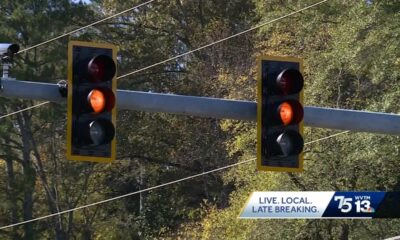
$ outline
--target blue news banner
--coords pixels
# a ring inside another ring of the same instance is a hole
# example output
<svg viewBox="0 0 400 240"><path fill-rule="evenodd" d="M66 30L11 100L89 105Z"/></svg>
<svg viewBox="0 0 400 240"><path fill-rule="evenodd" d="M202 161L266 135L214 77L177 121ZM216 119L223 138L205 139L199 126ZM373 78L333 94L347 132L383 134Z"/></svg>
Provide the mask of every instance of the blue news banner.
<svg viewBox="0 0 400 240"><path fill-rule="evenodd" d="M239 216L239 218L336 218L340 219L349 218L400 218L400 192L332 192L253 192Z"/></svg>

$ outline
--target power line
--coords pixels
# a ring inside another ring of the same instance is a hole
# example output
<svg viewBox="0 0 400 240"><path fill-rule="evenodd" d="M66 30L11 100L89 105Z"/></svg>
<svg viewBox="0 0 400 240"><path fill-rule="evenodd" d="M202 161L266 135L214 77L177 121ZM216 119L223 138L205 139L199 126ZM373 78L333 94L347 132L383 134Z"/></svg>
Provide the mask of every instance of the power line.
<svg viewBox="0 0 400 240"><path fill-rule="evenodd" d="M48 40L35 45L19 51L18 53L20 53L33 49L42 45L46 44L64 37L80 31L110 19L123 14L130 11L137 9L141 7L149 4L157 0L149 0L149 1L142 3L133 7L120 12L112 15L103 19L97 21L87 25L71 31L63 34L61 35Z"/></svg>
<svg viewBox="0 0 400 240"><path fill-rule="evenodd" d="M324 140L335 137L339 135L345 134L351 132L348 130L344 131L343 131L329 136L315 140L305 143L304 145L306 145L310 144Z"/></svg>
<svg viewBox="0 0 400 240"><path fill-rule="evenodd" d="M28 223L44 219L56 216L85 208L116 200L130 196L160 188L166 186L176 183L177 183L208 174L219 171L236 166L253 161L255 158L240 162L223 167L215 169L205 172L187 177L166 183L155 186L134 192L126 194L94 203L81 206L76 208L70 209L63 211L36 218L13 224L1 227L0 226L0 230L25 224Z"/></svg>
<svg viewBox="0 0 400 240"><path fill-rule="evenodd" d="M271 23L275 22L295 14L299 13L303 11L321 4L329 0L324 0L317 3L308 6L301 9L280 17L260 24L256 26L236 34L230 36L226 38L221 39L214 42L184 53L170 58L165 60L131 72L117 77L117 80L151 68L162 64L167 62L193 53L214 45L222 42L227 40L241 35L259 28ZM26 51L44 44L50 42L68 35L99 23L114 17L135 9L155 1L156 0L152 0L141 4L134 7L113 15L106 18L93 23L81 28L77 29L54 38L20 51L21 52ZM49 102L38 104L25 110L27 110L44 105ZM19 112L25 111L20 109L20 111L13 113L0 117L0 119L4 117L10 116Z"/></svg>
<svg viewBox="0 0 400 240"><path fill-rule="evenodd" d="M162 64L182 57L193 53L214 45L225 41L238 36L257 29L269 24L273 23L285 18L301 12L321 4L328 1L329 0L324 0L317 3L308 6L298 10L292 12L288 14L274 19L269 21L264 22L256 26L230 36L213 42L200 47L175 56L162 61L156 63L134 71L117 77L117 79L120 79L143 71Z"/></svg>
<svg viewBox="0 0 400 240"><path fill-rule="evenodd" d="M148 188L134 192L133 192L115 197L97 202L70 209L36 218L0 227L0 230L17 226L36 221L45 219L63 214L86 208L98 205L116 200L141 193L146 192L166 186L192 179L197 177L206 175L211 173L216 172L223 170L254 161L257 158L251 158L251 159L243 161L233 164L201 173L190 176L169 182ZM330 138L334 136L338 136L340 134L334 134L327 137L321 138L304 144L306 145L320 141ZM342 133L349 132L350 131L346 131Z"/></svg>
<svg viewBox="0 0 400 240"><path fill-rule="evenodd" d="M28 107L14 112L6 114L7 115L0 116L0 119L2 119L15 114L25 111L41 106L46 104L50 103L50 101L46 101L46 102L39 103L39 104Z"/></svg>
<svg viewBox="0 0 400 240"><path fill-rule="evenodd" d="M133 7L120 12L112 15L103 19L97 21L87 25L71 31L58 36L48 40L32 46L21 50L17 53L22 53L51 42L69 35L74 33L85 29L105 21L123 14L130 11L137 9L141 7L149 4L157 0L150 0L148 1L140 4ZM27 108L14 112L1 116L0 115L0 119L19 113L28 110L44 105L49 103L49 101L41 103Z"/></svg>

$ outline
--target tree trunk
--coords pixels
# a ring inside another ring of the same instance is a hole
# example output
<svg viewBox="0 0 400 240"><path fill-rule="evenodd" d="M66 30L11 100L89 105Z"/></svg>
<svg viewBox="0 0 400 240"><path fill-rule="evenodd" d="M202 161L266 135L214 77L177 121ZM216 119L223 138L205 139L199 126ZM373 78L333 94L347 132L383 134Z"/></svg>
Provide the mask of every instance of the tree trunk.
<svg viewBox="0 0 400 240"><path fill-rule="evenodd" d="M10 159L5 159L6 163L7 179L8 179L7 186L7 192L10 203L11 212L10 215L10 219L12 224L18 222L17 207L16 191L15 186L15 178L13 165L13 161ZM16 228L12 228L11 231L11 239L15 240L20 239L20 237L17 232Z"/></svg>
<svg viewBox="0 0 400 240"><path fill-rule="evenodd" d="M340 240L345 240L349 239L349 225L347 224L343 224L342 227L342 232L340 236Z"/></svg>
<svg viewBox="0 0 400 240"><path fill-rule="evenodd" d="M27 133L27 129L28 127L21 113L17 115L17 120L22 142L22 166L24 182L23 203L23 221L29 220L33 218L33 196L35 184L36 175L34 170L32 164L30 156L30 142ZM28 223L23 225L24 227L24 239L28 240L35 239L35 233L33 227L33 223Z"/></svg>

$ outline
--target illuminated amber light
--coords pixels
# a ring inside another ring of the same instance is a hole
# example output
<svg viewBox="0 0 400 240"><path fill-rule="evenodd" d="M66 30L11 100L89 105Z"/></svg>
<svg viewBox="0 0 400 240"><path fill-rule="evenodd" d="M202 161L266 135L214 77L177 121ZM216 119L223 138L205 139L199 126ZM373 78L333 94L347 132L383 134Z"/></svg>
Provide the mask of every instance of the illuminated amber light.
<svg viewBox="0 0 400 240"><path fill-rule="evenodd" d="M283 124L285 125L289 125L292 121L294 116L292 107L289 103L285 102L279 106L279 112L280 118Z"/></svg>
<svg viewBox="0 0 400 240"><path fill-rule="evenodd" d="M89 102L94 112L99 113L103 111L105 107L106 103L106 100L104 95L100 90L94 89L89 94Z"/></svg>

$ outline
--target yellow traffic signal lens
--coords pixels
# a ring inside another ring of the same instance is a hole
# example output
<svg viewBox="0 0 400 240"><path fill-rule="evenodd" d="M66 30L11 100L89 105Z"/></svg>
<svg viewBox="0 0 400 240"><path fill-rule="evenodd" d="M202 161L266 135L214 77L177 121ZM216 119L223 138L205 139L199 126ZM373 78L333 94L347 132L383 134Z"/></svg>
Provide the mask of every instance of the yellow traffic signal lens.
<svg viewBox="0 0 400 240"><path fill-rule="evenodd" d="M278 124L283 124L284 126L293 124L297 124L301 122L303 118L304 112L302 105L298 101L291 99L289 99L277 105L275 118L277 122L275 123Z"/></svg>
<svg viewBox="0 0 400 240"><path fill-rule="evenodd" d="M281 104L280 104L279 108L279 112L280 118L282 122L284 125L288 125L292 122L293 118L294 115L292 106L289 103L285 102Z"/></svg>
<svg viewBox="0 0 400 240"><path fill-rule="evenodd" d="M88 98L89 104L95 113L99 113L103 111L106 105L106 100L104 95L103 92L97 89L94 89L89 93Z"/></svg>

